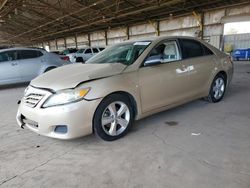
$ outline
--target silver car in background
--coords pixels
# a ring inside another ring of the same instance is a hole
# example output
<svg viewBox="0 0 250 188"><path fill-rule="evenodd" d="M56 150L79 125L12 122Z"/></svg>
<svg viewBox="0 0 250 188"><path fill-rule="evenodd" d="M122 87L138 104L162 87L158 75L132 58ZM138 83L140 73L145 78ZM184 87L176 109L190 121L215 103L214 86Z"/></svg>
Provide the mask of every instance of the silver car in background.
<svg viewBox="0 0 250 188"><path fill-rule="evenodd" d="M39 75L50 70L70 63L69 61L65 61L60 58L57 54L50 53L42 49L32 48L8 48L0 50L0 85L19 83L26 82L30 81Z"/></svg>

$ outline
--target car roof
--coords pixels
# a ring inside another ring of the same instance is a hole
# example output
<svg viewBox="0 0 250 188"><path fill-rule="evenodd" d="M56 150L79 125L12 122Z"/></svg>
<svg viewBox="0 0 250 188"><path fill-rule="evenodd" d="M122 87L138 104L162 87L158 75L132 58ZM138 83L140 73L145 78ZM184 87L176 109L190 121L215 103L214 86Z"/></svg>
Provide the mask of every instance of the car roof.
<svg viewBox="0 0 250 188"><path fill-rule="evenodd" d="M14 48L9 48L1 49L0 52L8 51L13 50L35 50L46 51L44 49L40 48L36 48L22 47L12 47Z"/></svg>
<svg viewBox="0 0 250 188"><path fill-rule="evenodd" d="M189 39L201 41L199 40L201 39L189 36L152 36L154 37L149 37L151 38L147 37L138 39L133 39L124 41L120 43L118 43L118 45L121 44L123 44L135 42L141 42L145 41L156 42L160 42L161 40L174 39L180 38L181 39Z"/></svg>

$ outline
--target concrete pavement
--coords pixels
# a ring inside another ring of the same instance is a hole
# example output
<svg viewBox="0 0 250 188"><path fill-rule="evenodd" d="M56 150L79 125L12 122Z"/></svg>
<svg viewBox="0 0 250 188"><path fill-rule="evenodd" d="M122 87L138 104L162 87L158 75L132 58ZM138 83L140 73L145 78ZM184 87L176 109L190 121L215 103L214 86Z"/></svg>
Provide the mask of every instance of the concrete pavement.
<svg viewBox="0 0 250 188"><path fill-rule="evenodd" d="M236 62L235 67L235 72L233 81L225 96L224 100L216 104L212 104L202 100L198 100L171 110L160 113L136 122L131 132L122 139L112 142L105 142L98 139L93 135L70 141L63 141L40 136L27 129L23 130L17 126L15 119L18 99L23 95L24 86L0 88L0 188L5 187L88 187L95 188L100 187L109 188L114 187L153 188L195 188L250 188L250 62Z"/></svg>

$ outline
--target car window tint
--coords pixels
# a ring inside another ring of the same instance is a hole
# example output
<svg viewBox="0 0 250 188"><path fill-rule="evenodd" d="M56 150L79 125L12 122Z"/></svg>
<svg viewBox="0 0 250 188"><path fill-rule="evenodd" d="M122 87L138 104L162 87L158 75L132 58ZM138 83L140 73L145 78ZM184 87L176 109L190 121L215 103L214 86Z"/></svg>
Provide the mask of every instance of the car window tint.
<svg viewBox="0 0 250 188"><path fill-rule="evenodd" d="M99 48L100 51L102 51L106 48Z"/></svg>
<svg viewBox="0 0 250 188"><path fill-rule="evenodd" d="M203 48L204 52L204 55L214 55L214 53L207 47L203 44L201 44Z"/></svg>
<svg viewBox="0 0 250 188"><path fill-rule="evenodd" d="M70 53L68 49L67 49L65 50L64 50L62 54L65 55L69 54Z"/></svg>
<svg viewBox="0 0 250 188"><path fill-rule="evenodd" d="M85 49L81 49L76 52L78 53L83 53Z"/></svg>
<svg viewBox="0 0 250 188"><path fill-rule="evenodd" d="M203 53L203 49L200 42L190 39L180 39L181 48L182 52L182 57L183 59L197 57L205 55Z"/></svg>
<svg viewBox="0 0 250 188"><path fill-rule="evenodd" d="M52 51L50 52L58 55L61 53L58 51Z"/></svg>
<svg viewBox="0 0 250 188"><path fill-rule="evenodd" d="M35 50L19 50L18 53L18 59L28 59L35 58L39 57L43 55L42 52Z"/></svg>
<svg viewBox="0 0 250 188"><path fill-rule="evenodd" d="M16 51L6 51L8 52L4 52L0 53L0 62L11 61L18 59L17 58Z"/></svg>
<svg viewBox="0 0 250 188"><path fill-rule="evenodd" d="M76 49L69 49L69 53L75 53L79 50Z"/></svg>
<svg viewBox="0 0 250 188"><path fill-rule="evenodd" d="M93 64L112 63L121 63L125 65L129 65L135 62L137 59L150 44L152 42L148 41L142 41L140 42L132 42L124 44L116 45L113 46L106 49L101 53L96 54L96 55L85 63L89 64Z"/></svg>
<svg viewBox="0 0 250 188"><path fill-rule="evenodd" d="M92 53L91 49L87 49L85 52L85 54L87 54Z"/></svg>
<svg viewBox="0 0 250 188"><path fill-rule="evenodd" d="M39 57L43 56L43 53L40 51L36 51L37 55L37 57Z"/></svg>
<svg viewBox="0 0 250 188"><path fill-rule="evenodd" d="M100 51L96 48L94 48L92 49L94 53L98 53Z"/></svg>
<svg viewBox="0 0 250 188"><path fill-rule="evenodd" d="M147 62L153 61L151 62L160 62L165 63L175 61L180 59L179 54L178 46L177 45L176 41L168 41L159 45L153 49L150 53L148 59L147 57Z"/></svg>

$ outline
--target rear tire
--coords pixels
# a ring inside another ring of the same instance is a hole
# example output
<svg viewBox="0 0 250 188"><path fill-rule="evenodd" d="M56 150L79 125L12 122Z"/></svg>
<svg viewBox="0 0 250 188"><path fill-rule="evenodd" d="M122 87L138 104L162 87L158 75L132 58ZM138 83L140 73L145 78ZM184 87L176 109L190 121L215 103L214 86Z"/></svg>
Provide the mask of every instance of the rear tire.
<svg viewBox="0 0 250 188"><path fill-rule="evenodd" d="M133 120L133 111L130 103L128 98L126 96L119 94L114 94L107 97L101 102L96 111L94 117L93 122L93 126L95 134L99 137L106 141L112 141L120 138L126 135L128 132L132 124Z"/></svg>
<svg viewBox="0 0 250 188"><path fill-rule="evenodd" d="M223 98L226 90L226 79L224 75L222 74L218 74L214 79L211 85L209 95L207 98L209 102L214 103L220 102Z"/></svg>

